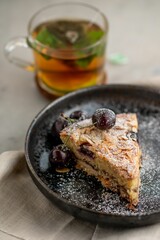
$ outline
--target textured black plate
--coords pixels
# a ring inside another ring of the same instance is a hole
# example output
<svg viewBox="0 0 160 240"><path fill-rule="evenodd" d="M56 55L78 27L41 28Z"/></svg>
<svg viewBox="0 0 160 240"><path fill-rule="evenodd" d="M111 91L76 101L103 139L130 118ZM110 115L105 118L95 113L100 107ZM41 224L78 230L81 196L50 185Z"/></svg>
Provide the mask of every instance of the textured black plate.
<svg viewBox="0 0 160 240"><path fill-rule="evenodd" d="M44 194L48 198L62 209L70 213L75 216L91 221L102 223L106 223L126 225L144 225L154 223L160 221L160 92L142 87L122 85L109 85L105 86L95 87L74 92L55 101L40 112L33 121L27 133L25 150L27 163L29 171L34 181L38 187ZM116 113L127 112L132 112L137 113L139 122L139 140L142 151L143 168L141 170L141 179L140 200L138 205L134 211L126 208L126 201L119 198L118 194L109 191L102 187L100 183L93 177L87 176L84 172L74 169L69 172L64 174L52 173L47 169L48 163L48 154L53 144L50 134L51 127L54 121L61 112L68 114L73 111L80 109L85 110L91 114L99 107L105 107L113 109Z"/></svg>

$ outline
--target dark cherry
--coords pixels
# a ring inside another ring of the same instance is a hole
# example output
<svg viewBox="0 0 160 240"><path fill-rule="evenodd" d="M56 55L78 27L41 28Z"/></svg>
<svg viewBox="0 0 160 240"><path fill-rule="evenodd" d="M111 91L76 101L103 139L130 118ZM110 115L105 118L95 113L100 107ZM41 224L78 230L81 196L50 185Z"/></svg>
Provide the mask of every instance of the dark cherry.
<svg viewBox="0 0 160 240"><path fill-rule="evenodd" d="M95 156L94 153L90 150L89 149L90 144L88 143L84 143L80 145L80 150L79 151L85 155L93 159L94 159Z"/></svg>
<svg viewBox="0 0 160 240"><path fill-rule="evenodd" d="M52 135L57 138L59 138L60 131L62 131L68 124L68 122L66 118L62 115L60 115L55 121L53 124L51 131Z"/></svg>
<svg viewBox="0 0 160 240"><path fill-rule="evenodd" d="M49 161L51 165L52 168L54 169L58 169L66 167L71 167L69 166L73 165L73 157L71 151L64 145L62 144L54 147L53 148L50 153L49 157Z"/></svg>
<svg viewBox="0 0 160 240"><path fill-rule="evenodd" d="M102 109L97 109L93 115L92 117L92 121L95 126L99 129L102 130L106 130L112 128L115 124L116 120L116 116L114 112L112 110L104 108L100 108Z"/></svg>
<svg viewBox="0 0 160 240"><path fill-rule="evenodd" d="M87 116L86 112L79 110L72 112L69 117L72 119L79 120L83 120L87 118Z"/></svg>

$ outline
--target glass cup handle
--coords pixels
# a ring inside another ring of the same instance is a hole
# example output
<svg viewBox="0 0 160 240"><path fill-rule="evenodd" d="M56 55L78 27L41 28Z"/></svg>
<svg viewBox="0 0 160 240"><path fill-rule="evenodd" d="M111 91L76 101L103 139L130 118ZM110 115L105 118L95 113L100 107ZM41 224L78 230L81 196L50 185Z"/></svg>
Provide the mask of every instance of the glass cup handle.
<svg viewBox="0 0 160 240"><path fill-rule="evenodd" d="M29 46L28 46L26 37L19 37L15 38L11 40L5 45L4 52L8 60L12 63L13 63L18 66L26 70L33 72L35 68L33 64L29 62L15 56L13 56L13 53L16 48L21 47L25 48L29 48Z"/></svg>

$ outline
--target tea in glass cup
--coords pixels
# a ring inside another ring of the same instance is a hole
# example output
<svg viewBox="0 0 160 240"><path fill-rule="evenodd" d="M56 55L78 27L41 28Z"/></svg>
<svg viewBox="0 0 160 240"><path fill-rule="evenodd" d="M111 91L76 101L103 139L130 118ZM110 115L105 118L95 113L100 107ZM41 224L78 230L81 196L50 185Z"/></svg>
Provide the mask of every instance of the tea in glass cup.
<svg viewBox="0 0 160 240"><path fill-rule="evenodd" d="M21 60L15 59L12 56L12 52L15 47L13 47L11 52L11 41L6 47L6 53L10 60L23 67L28 70L34 70L36 82L41 91L51 97L57 97L78 89L88 87L99 84L102 84L106 82L106 75L104 70L106 45L108 29L108 23L106 17L97 9L88 5L80 3L62 3L58 4L54 4L43 9L36 13L29 22L28 33L28 38L21 38L21 42L18 46L30 47L33 51L34 59L34 64L28 64ZM13 40L12 45L15 44ZM16 41L19 42L20 38Z"/></svg>

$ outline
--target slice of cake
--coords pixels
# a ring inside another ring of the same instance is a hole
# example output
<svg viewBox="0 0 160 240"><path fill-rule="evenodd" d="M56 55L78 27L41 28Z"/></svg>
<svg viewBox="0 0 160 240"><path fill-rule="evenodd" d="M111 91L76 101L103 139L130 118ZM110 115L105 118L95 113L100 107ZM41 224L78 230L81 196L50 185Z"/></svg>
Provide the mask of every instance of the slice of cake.
<svg viewBox="0 0 160 240"><path fill-rule="evenodd" d="M139 189L140 181L140 165L141 153L137 139L138 123L137 119L136 114L127 113L129 114L116 114L116 122L114 126L108 130L101 130L94 126L91 119L87 119L73 124L67 127L61 131L60 135L61 139L66 146L73 152L77 159L77 163L76 167L85 171L87 174L95 176L99 180L100 180L103 186L111 190L120 194L120 196L128 200L130 204L136 206L138 202Z"/></svg>

